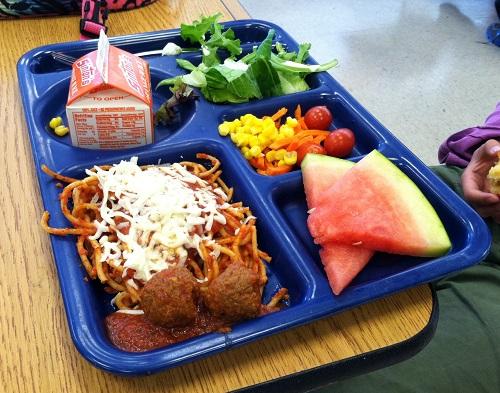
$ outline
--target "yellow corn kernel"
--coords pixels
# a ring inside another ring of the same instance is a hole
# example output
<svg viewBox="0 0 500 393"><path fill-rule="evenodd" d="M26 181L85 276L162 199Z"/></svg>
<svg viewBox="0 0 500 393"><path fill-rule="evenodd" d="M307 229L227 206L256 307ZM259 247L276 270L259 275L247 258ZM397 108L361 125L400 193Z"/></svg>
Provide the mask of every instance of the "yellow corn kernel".
<svg viewBox="0 0 500 393"><path fill-rule="evenodd" d="M231 122L228 122L228 126L230 130L230 132L236 132L236 130L241 126L241 122L240 124L239 120L235 120Z"/></svg>
<svg viewBox="0 0 500 393"><path fill-rule="evenodd" d="M284 156L287 151L284 149L279 149L278 151L277 149L275 156L275 160L283 160L284 158Z"/></svg>
<svg viewBox="0 0 500 393"><path fill-rule="evenodd" d="M256 157L260 155L261 153L261 148L257 145L250 148L250 152L252 156L252 157Z"/></svg>
<svg viewBox="0 0 500 393"><path fill-rule="evenodd" d="M270 143L270 139L261 133L262 134L259 134L257 138L258 138L258 144L263 148L267 147Z"/></svg>
<svg viewBox="0 0 500 393"><path fill-rule="evenodd" d="M265 117L267 118L263 119L264 126L275 126L275 124L271 117Z"/></svg>
<svg viewBox="0 0 500 393"><path fill-rule="evenodd" d="M240 117L241 122L245 125L250 125L252 121L255 117L254 115L250 114L246 114Z"/></svg>
<svg viewBox="0 0 500 393"><path fill-rule="evenodd" d="M276 151L274 150L269 150L266 154L265 156L267 161L270 162L274 161L275 159Z"/></svg>
<svg viewBox="0 0 500 393"><path fill-rule="evenodd" d="M277 141L287 138L287 136L283 133L277 133L275 137L276 142Z"/></svg>
<svg viewBox="0 0 500 393"><path fill-rule="evenodd" d="M240 149L243 155L244 155L251 149L247 146L242 146L244 147L240 147L242 148Z"/></svg>
<svg viewBox="0 0 500 393"><path fill-rule="evenodd" d="M239 132L235 132L230 134L230 139L231 137L232 142L236 144L236 140L239 134L237 133Z"/></svg>
<svg viewBox="0 0 500 393"><path fill-rule="evenodd" d="M298 124L298 123L297 119L291 117L287 117L286 121L286 125L292 128L295 128Z"/></svg>
<svg viewBox="0 0 500 393"><path fill-rule="evenodd" d="M249 125L252 127L259 127L261 125L262 121L262 120L254 116L249 120Z"/></svg>
<svg viewBox="0 0 500 393"><path fill-rule="evenodd" d="M240 128L241 132L245 133L246 134L250 134L251 132L251 127L247 122L245 125Z"/></svg>
<svg viewBox="0 0 500 393"><path fill-rule="evenodd" d="M237 119L227 123L229 127L231 132L235 131L238 126L239 128L240 124L240 123L238 119Z"/></svg>
<svg viewBox="0 0 500 393"><path fill-rule="evenodd" d="M253 157L253 155L252 155L250 150L248 150L245 154L244 152L244 157L248 160L252 159Z"/></svg>
<svg viewBox="0 0 500 393"><path fill-rule="evenodd" d="M275 133L270 136L269 137L269 138L271 142L271 143L276 141L276 139L277 141L279 137L279 133L276 131Z"/></svg>
<svg viewBox="0 0 500 393"><path fill-rule="evenodd" d="M262 133L262 129L260 125L252 125L250 131L251 134L253 135L257 135L261 133Z"/></svg>
<svg viewBox="0 0 500 393"><path fill-rule="evenodd" d="M63 124L62 120L63 119L59 116L51 119L49 123L49 127L55 130L55 128Z"/></svg>
<svg viewBox="0 0 500 393"><path fill-rule="evenodd" d="M259 141L257 136L253 135L252 135L248 137L248 145L251 147L257 146L259 145Z"/></svg>
<svg viewBox="0 0 500 393"><path fill-rule="evenodd" d="M297 162L297 153L296 151L292 151L288 152L288 150L285 154L283 159L286 165L295 165Z"/></svg>
<svg viewBox="0 0 500 393"><path fill-rule="evenodd" d="M282 166L286 165L284 160L283 159L278 161L278 166Z"/></svg>
<svg viewBox="0 0 500 393"><path fill-rule="evenodd" d="M284 138L292 137L295 134L293 128L287 125L282 125L279 130L279 134Z"/></svg>
<svg viewBox="0 0 500 393"><path fill-rule="evenodd" d="M277 130L273 122L271 125L267 124L263 125L263 134L267 136L271 136L277 132Z"/></svg>
<svg viewBox="0 0 500 393"><path fill-rule="evenodd" d="M230 127L230 123L226 121L219 125L218 130L220 135L223 136L227 136L231 131Z"/></svg>
<svg viewBox="0 0 500 393"><path fill-rule="evenodd" d="M55 134L61 137L66 135L69 131L69 128L63 125L58 125L54 130Z"/></svg>
<svg viewBox="0 0 500 393"><path fill-rule="evenodd" d="M238 133L236 139L236 144L238 147L243 146L248 144L248 137L246 134Z"/></svg>

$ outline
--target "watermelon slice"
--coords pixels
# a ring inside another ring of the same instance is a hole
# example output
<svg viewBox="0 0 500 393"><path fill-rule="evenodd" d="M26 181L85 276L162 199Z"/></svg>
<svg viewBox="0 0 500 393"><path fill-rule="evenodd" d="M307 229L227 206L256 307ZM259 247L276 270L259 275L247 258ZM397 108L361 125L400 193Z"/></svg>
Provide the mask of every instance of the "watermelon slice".
<svg viewBox="0 0 500 393"><path fill-rule="evenodd" d="M373 255L373 251L357 246L346 245L334 242L321 243L320 257L331 288L335 295L339 295L344 289L353 279L366 265ZM309 209L315 208L323 193L334 184L350 169L355 165L349 161L327 156L314 154L307 154L301 165L304 187L306 194L306 198Z"/></svg>
<svg viewBox="0 0 500 393"><path fill-rule="evenodd" d="M402 172L378 151L374 150L360 161L321 196L316 207L311 213L308 219L308 227L317 244L334 241L349 245L359 245L365 248L385 252L417 256L439 256L445 254L452 246L442 223L434 209L416 185Z"/></svg>

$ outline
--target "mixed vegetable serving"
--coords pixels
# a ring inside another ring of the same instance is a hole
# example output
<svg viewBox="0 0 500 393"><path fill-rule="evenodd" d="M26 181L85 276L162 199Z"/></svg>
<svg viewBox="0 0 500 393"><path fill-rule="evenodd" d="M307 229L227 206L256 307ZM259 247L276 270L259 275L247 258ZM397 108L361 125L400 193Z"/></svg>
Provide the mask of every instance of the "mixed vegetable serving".
<svg viewBox="0 0 500 393"><path fill-rule="evenodd" d="M327 106L317 106L310 108L303 117L301 108L299 104L294 111L294 117L286 116L288 108L281 108L274 115L259 117L249 113L231 121L225 121L219 125L218 129L220 136L228 136L258 173L272 176L286 173L299 166L307 153L326 154L340 158L347 157L351 152L355 144L355 135L350 129L344 128L331 131L333 117Z"/></svg>

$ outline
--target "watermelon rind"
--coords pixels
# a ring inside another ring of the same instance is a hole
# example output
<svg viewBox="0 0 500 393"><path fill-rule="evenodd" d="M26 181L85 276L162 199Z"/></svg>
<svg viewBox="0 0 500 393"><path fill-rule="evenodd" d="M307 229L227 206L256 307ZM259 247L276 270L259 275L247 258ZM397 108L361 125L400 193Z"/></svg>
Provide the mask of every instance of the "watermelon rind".
<svg viewBox="0 0 500 393"><path fill-rule="evenodd" d="M401 200L404 200L411 208L416 225L420 231L424 232L431 241L423 256L431 257L435 257L443 255L447 253L451 247L451 242L442 222L434 208L416 184L411 179L386 157L377 150L373 150L369 155L373 156L373 165L378 167L380 171L385 172L387 178L393 178L395 182L398 182L398 187L400 191Z"/></svg>

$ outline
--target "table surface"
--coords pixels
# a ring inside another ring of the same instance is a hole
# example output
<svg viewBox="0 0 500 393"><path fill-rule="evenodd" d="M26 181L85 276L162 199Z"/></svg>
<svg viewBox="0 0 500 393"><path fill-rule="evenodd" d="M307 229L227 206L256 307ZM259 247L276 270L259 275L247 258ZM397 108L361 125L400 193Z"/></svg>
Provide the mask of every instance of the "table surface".
<svg viewBox="0 0 500 393"><path fill-rule="evenodd" d="M408 341L422 332L428 326L433 311L433 296L429 286L424 285L328 318L180 367L147 377L128 378L111 375L93 367L79 355L70 338L48 236L43 232L38 224L43 209L36 178L16 74L16 63L20 56L32 48L48 44L79 39L78 16L55 17L0 21L0 122L4 130L0 134L0 221L0 269L3 279L0 288L0 343L2 348L0 366L0 392L113 392L160 391L179 392L232 390L300 372ZM112 14L107 24L111 36L173 28L204 15L221 12L224 20L249 18L237 0L208 0L202 1L160 0L145 8Z"/></svg>

